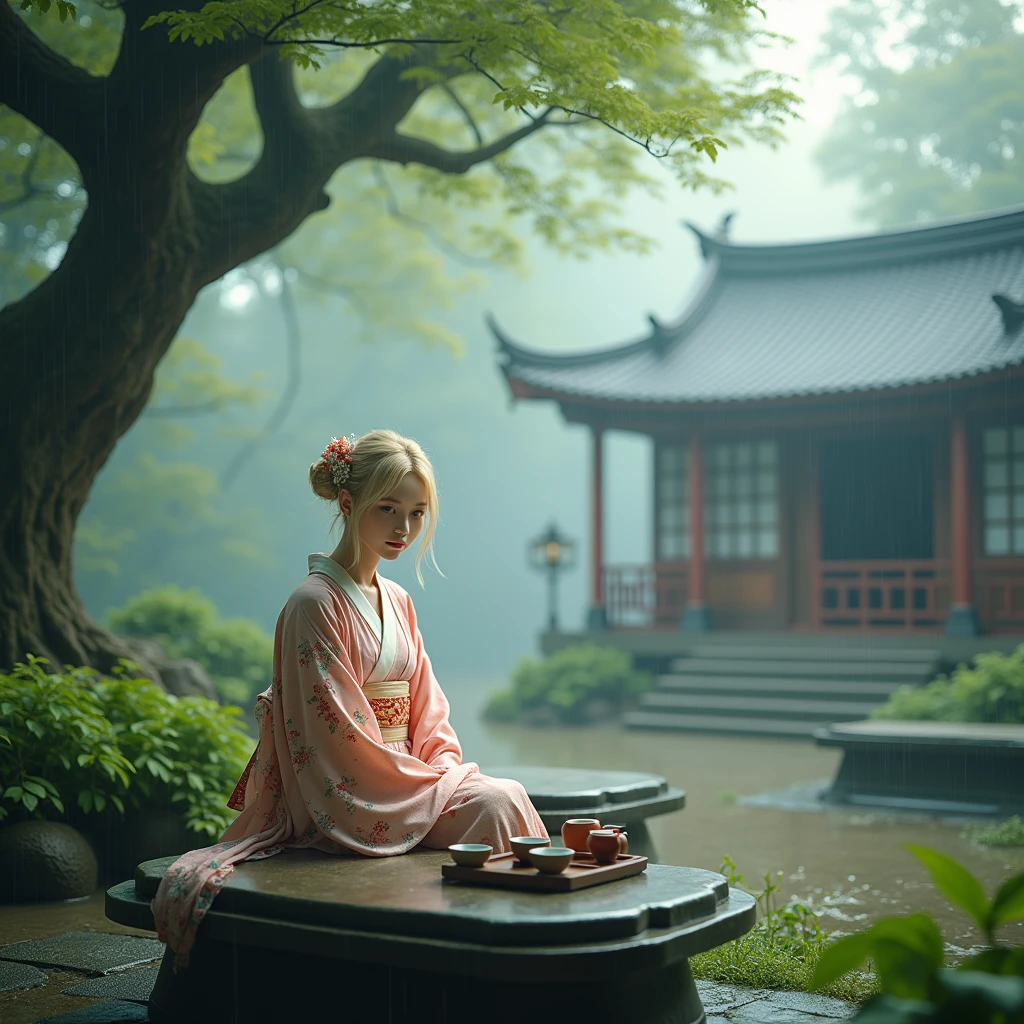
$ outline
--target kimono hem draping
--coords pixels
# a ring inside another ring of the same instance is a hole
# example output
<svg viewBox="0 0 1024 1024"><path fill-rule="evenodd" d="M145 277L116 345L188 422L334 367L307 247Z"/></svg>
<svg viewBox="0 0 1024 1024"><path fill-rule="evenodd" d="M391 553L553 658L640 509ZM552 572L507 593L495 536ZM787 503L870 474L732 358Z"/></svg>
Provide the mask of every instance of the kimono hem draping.
<svg viewBox="0 0 1024 1024"><path fill-rule="evenodd" d="M217 845L183 855L167 870L152 905L159 938L174 950L176 970L185 965L200 922L236 863L268 857L286 850L312 848L338 854L389 856L405 853L421 842L435 847L472 838L507 850L510 835L547 833L520 784L481 775L475 763L461 763L461 747L449 721L449 704L432 672L409 595L397 584L377 576L383 610L380 617L346 571L324 555L309 556L309 574L294 592L279 617L275 634L273 684L257 698L258 745L228 805L242 810ZM408 688L371 687L371 692L400 695L370 699L363 691L364 685L407 681ZM385 743L385 736L407 721L408 739Z"/></svg>

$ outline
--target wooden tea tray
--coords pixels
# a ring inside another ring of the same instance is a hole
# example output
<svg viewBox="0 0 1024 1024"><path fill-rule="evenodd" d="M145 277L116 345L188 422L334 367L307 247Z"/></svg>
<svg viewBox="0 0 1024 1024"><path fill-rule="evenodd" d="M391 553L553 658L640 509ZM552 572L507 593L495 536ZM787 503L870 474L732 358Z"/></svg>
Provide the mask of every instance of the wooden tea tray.
<svg viewBox="0 0 1024 1024"><path fill-rule="evenodd" d="M615 863L600 866L590 854L577 853L566 869L558 874L545 874L531 866L521 864L512 852L492 856L481 868L469 867L448 863L443 864L441 869L443 878L482 885L552 892L564 892L575 891L644 872L648 863L646 856L620 855Z"/></svg>

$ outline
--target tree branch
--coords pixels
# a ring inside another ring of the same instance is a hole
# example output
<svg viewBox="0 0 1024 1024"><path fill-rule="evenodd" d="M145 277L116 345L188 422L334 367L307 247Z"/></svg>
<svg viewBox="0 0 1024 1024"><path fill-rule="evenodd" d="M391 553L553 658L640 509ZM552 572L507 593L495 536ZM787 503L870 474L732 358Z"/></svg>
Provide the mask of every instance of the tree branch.
<svg viewBox="0 0 1024 1024"><path fill-rule="evenodd" d="M421 51L398 58L385 54L371 66L360 83L342 99L325 108L303 108L294 87L292 64L271 51L250 67L255 103L264 133L264 149L255 166L238 181L216 186L193 178L190 185L204 259L199 279L210 284L236 265L270 248L297 228L309 215L330 205L324 187L337 169L355 158L374 156L428 85L416 77L403 77L407 68L429 66L433 55Z"/></svg>
<svg viewBox="0 0 1024 1024"><path fill-rule="evenodd" d="M444 173L461 174L480 163L487 162L545 126L554 108L549 108L524 126L474 150L460 152L447 150L427 140L392 132L375 155L382 159L403 164L416 163L436 169Z"/></svg>
<svg viewBox="0 0 1024 1024"><path fill-rule="evenodd" d="M7 0L0 0L0 102L25 117L58 143L76 160L95 136L94 117L105 88L104 79L93 76L54 52L31 30L25 20L15 12Z"/></svg>
<svg viewBox="0 0 1024 1024"><path fill-rule="evenodd" d="M484 146L484 139L481 131L468 107L466 106L449 83L444 83L443 90L462 115L475 138L478 146Z"/></svg>

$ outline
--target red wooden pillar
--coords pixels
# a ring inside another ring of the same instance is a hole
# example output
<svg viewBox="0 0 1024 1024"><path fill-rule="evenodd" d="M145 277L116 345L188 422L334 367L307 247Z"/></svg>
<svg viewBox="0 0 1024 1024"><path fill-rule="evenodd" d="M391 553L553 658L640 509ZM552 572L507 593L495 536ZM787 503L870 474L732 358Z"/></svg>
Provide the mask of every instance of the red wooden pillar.
<svg viewBox="0 0 1024 1024"><path fill-rule="evenodd" d="M687 582L687 603L682 622L683 632L697 633L708 632L711 628L711 616L706 597L706 571L704 525L704 482L702 441L698 434L690 438L688 449L689 531L690 552Z"/></svg>
<svg viewBox="0 0 1024 1024"><path fill-rule="evenodd" d="M592 427L592 440L591 479L592 485L591 508L592 512L591 535L592 544L591 557L592 571L590 605L587 618L588 630L605 630L608 626L606 609L604 601L603 528L603 476L602 453L603 429L596 427Z"/></svg>
<svg viewBox="0 0 1024 1024"><path fill-rule="evenodd" d="M967 425L964 413L958 409L952 414L950 436L950 508L952 579L951 584L951 602L946 624L946 634L954 636L977 636L979 631L973 600L970 512L971 508L969 449Z"/></svg>

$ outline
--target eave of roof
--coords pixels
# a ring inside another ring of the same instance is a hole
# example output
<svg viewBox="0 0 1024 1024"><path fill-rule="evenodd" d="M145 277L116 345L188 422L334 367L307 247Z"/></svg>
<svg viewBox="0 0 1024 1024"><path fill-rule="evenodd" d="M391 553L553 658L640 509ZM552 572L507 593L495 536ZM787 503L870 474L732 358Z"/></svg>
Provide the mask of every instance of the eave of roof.
<svg viewBox="0 0 1024 1024"><path fill-rule="evenodd" d="M498 342L504 376L550 394L660 404L701 404L888 389L974 377L1024 362L1024 330L1002 326L992 292L1024 292L1024 211L1024 207L984 216L853 238L788 245L738 246L690 227L698 237L707 264L684 312L670 325L649 317L652 329L643 336L610 347L573 353L543 353L514 342L491 317L488 322ZM844 302L862 316L874 350L859 369L842 332L817 307ZM951 288L966 292L959 317L950 309ZM789 380L779 362L788 354L795 364ZM735 349L735 365L729 366L723 346ZM744 302L755 303L752 315L736 308ZM808 361L818 363L818 377L808 372ZM795 329L795 318L803 321L804 338ZM676 394L666 378L680 378ZM830 342L835 366L826 365ZM955 345L976 347L973 356ZM943 351L937 339L950 333ZM750 347L755 334L764 346ZM777 346L770 360L764 347ZM887 323L894 338L884 338ZM758 369L758 356L769 362Z"/></svg>

